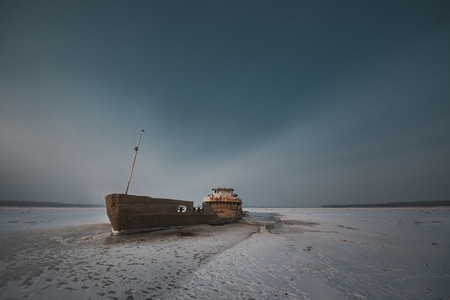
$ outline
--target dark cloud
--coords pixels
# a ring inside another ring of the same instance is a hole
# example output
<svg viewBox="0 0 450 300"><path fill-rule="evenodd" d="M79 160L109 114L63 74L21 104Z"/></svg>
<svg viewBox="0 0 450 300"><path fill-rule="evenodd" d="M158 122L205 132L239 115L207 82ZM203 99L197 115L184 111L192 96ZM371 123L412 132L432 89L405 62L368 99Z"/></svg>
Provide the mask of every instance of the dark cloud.
<svg viewBox="0 0 450 300"><path fill-rule="evenodd" d="M135 193L199 200L214 186L233 186L252 205L316 206L329 203L435 200L448 198L449 160L443 153L448 153L449 116L450 40L449 4L445 1L369 2L297 1L219 2L197 1L134 2L106 1L68 2L50 1L3 1L0 10L0 88L1 190L5 199L77 202L100 202L105 193L124 191L136 139L141 128L145 128L131 189Z"/></svg>

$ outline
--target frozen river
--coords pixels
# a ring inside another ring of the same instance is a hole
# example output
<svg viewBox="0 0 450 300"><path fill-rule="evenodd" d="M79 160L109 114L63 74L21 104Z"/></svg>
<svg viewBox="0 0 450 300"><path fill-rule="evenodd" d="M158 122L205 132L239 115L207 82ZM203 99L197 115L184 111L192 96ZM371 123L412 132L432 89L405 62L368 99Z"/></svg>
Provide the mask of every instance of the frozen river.
<svg viewBox="0 0 450 300"><path fill-rule="evenodd" d="M89 208L65 208L43 207L0 207L0 233L17 232L37 229L50 228L73 225L95 224L102 223L108 223L109 221L106 214L106 209L103 207Z"/></svg>
<svg viewBox="0 0 450 300"><path fill-rule="evenodd" d="M200 225L136 235L114 237L110 235L110 229L104 208L1 208L0 293L2 299L193 299L450 299L450 208L405 208L335 209L331 208L303 209L250 209L243 222L221 226Z"/></svg>

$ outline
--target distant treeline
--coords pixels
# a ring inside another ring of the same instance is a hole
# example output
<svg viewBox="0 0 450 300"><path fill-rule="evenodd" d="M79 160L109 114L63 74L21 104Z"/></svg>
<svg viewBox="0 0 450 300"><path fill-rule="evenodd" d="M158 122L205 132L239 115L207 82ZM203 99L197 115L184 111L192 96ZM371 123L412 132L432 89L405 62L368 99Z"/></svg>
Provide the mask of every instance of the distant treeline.
<svg viewBox="0 0 450 300"><path fill-rule="evenodd" d="M52 202L48 202L26 201L18 201L0 200L0 206L4 206L23 207L102 207L102 205L77 204L64 203Z"/></svg>
<svg viewBox="0 0 450 300"><path fill-rule="evenodd" d="M323 208L355 208L362 207L360 208L381 207L425 207L446 206L450 206L450 200L439 200L437 201L426 201L404 202L381 203L373 204L351 204L337 205L339 204L333 205L322 205Z"/></svg>

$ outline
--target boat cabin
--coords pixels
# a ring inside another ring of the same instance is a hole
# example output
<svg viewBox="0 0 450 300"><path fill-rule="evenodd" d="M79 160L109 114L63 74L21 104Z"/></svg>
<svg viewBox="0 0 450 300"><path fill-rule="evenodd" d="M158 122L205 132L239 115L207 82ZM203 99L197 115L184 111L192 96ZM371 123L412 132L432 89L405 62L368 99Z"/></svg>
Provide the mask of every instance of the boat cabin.
<svg viewBox="0 0 450 300"><path fill-rule="evenodd" d="M233 188L212 188L213 193L204 198L204 203L209 203L215 211L220 210L225 210L223 209L234 211L242 211L242 201L237 194L235 194Z"/></svg>

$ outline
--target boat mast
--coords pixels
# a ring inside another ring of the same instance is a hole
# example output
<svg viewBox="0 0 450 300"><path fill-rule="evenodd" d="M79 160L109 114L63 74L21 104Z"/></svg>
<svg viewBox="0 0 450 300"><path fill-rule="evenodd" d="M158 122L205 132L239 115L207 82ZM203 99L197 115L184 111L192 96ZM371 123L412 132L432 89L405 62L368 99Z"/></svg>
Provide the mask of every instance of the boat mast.
<svg viewBox="0 0 450 300"><path fill-rule="evenodd" d="M134 157L132 162L132 166L130 172L128 181L125 193L126 196L128 194L129 186L131 181L132 175L134 168L137 155L139 147L142 134L143 133L145 132L143 128L140 133L138 138L137 145L134 149L135 151Z"/></svg>

